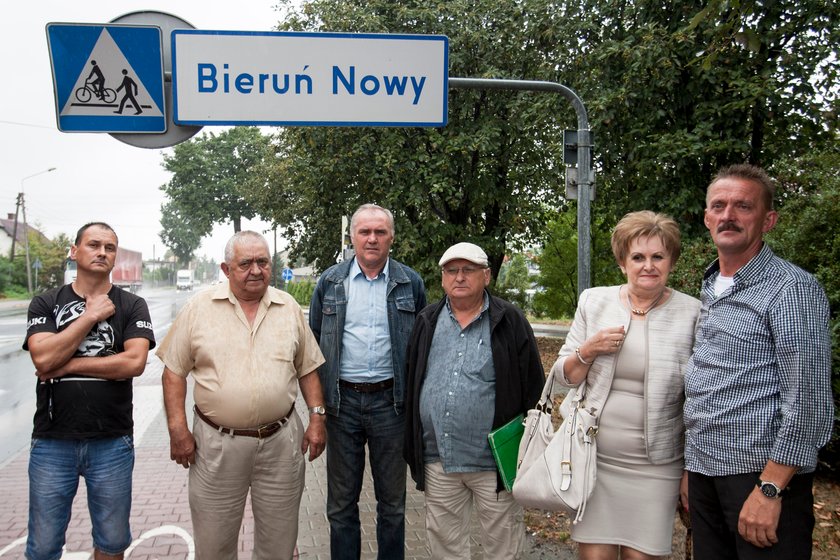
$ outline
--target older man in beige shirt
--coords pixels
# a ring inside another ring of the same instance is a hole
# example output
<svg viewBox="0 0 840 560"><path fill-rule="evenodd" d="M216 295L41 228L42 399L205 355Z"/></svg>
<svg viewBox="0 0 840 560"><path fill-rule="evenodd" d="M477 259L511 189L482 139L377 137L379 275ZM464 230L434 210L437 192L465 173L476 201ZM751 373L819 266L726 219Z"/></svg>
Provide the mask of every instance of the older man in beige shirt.
<svg viewBox="0 0 840 560"><path fill-rule="evenodd" d="M250 488L255 527L253 559L292 558L297 536L299 506L303 488L306 450L311 462L325 449L326 439L322 390L316 370L325 361L299 306L288 294L270 287L271 261L266 240L254 231L234 234L225 248L225 261L221 266L229 281L195 295L182 309L156 354L165 364L163 383L172 459L189 470L189 498L198 559L236 560L239 534L246 498ZM191 374L195 382L193 432L189 431L185 408L187 376ZM309 408L310 424L304 433L300 417L292 412L299 387Z"/></svg>

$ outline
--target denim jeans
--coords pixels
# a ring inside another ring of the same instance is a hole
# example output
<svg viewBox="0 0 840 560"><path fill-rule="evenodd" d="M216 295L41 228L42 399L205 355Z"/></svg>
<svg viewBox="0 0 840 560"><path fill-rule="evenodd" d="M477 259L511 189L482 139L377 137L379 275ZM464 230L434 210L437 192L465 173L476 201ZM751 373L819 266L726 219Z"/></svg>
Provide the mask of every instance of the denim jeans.
<svg viewBox="0 0 840 560"><path fill-rule="evenodd" d="M359 559L361 554L361 533L358 503L362 487L365 464L365 444L367 444L377 504L377 535L378 559L399 560L404 558L405 525L406 465L402 455L404 434L404 415L395 413L392 391L388 389L373 393L361 393L341 387L341 406L339 415L329 415L327 419L327 464L328 482L327 513L330 524L330 544L332 560Z"/></svg>
<svg viewBox="0 0 840 560"><path fill-rule="evenodd" d="M131 543L129 520L131 502L134 455L133 440L129 435L115 438L84 440L68 440L37 438L32 440L29 464L29 511L28 534L25 555L30 560L57 560L61 557L67 529L71 515L72 503L77 491L80 476L85 477L92 528L93 544L96 550L109 555L116 555L125 551Z"/></svg>

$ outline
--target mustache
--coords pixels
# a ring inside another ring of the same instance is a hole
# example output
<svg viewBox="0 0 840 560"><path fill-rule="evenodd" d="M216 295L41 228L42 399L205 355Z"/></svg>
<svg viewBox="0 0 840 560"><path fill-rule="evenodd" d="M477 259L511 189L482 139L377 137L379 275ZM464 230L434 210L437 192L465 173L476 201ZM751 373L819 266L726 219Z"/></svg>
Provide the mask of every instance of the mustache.
<svg viewBox="0 0 840 560"><path fill-rule="evenodd" d="M731 221L727 221L720 224L717 229L717 232L731 231L740 232L743 230L735 224L735 223Z"/></svg>

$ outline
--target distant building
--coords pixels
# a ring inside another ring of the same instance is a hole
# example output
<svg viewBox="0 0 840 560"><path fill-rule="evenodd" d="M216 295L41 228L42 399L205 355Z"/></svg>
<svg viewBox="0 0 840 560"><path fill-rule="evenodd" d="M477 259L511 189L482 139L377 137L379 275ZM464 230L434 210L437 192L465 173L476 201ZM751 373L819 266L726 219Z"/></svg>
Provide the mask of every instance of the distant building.
<svg viewBox="0 0 840 560"><path fill-rule="evenodd" d="M306 263L302 258L294 262L289 262L290 251L287 249L277 254L278 258L284 263L284 267L292 268L293 276L293 282L317 281L317 278L313 263Z"/></svg>
<svg viewBox="0 0 840 560"><path fill-rule="evenodd" d="M15 234L15 213L8 213L6 219L0 219L0 254L8 259L12 246L12 239ZM18 220L15 245L15 256L24 254L24 250L26 241L26 235L24 226L22 220ZM48 242L49 240L44 234L30 225L28 227L29 232L36 235L42 242Z"/></svg>

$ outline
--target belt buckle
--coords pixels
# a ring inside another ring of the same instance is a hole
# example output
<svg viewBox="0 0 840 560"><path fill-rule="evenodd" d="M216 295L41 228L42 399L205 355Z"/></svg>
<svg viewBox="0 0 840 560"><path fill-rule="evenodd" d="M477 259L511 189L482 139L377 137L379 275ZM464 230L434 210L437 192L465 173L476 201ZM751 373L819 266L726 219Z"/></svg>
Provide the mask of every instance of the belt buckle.
<svg viewBox="0 0 840 560"><path fill-rule="evenodd" d="M273 423L265 424L260 426L256 429L257 433L257 438L262 439L271 435L273 429L275 431L278 426L276 426L277 422L271 422ZM280 427L282 427L283 423L280 423ZM263 435L264 431L266 435Z"/></svg>

